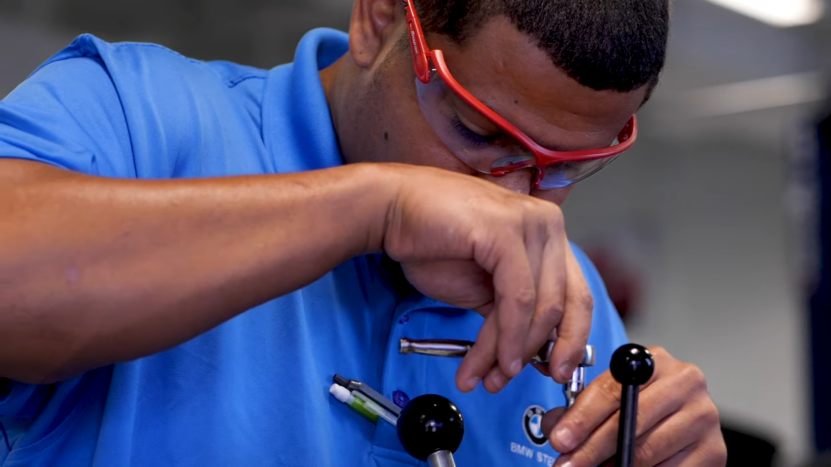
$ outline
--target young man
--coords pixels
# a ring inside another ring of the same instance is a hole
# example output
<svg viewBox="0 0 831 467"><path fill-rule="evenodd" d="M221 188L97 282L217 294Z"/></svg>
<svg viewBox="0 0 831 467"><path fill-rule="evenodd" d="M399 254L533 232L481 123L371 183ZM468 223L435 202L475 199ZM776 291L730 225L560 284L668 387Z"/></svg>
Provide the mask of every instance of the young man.
<svg viewBox="0 0 831 467"><path fill-rule="evenodd" d="M327 30L312 31L300 42L295 63L265 71L222 62L202 63L150 44L110 44L85 35L47 62L0 104L0 407L0 456L5 466L122 465L416 466L401 448L392 426L367 424L326 392L336 372L365 382L399 404L426 392L453 399L465 415L466 437L455 458L460 466L553 464L575 466L599 465L614 455L618 388L606 370L612 351L625 342L624 331L591 264L568 244L559 206L576 182L600 169L635 140L634 115L654 86L664 60L668 15L664 0L490 0L445 2L386 0L356 0L349 35ZM725 453L716 410L700 370L654 348L657 371L642 393L638 430L638 466L724 465ZM400 337L478 340L464 361L398 354ZM598 348L598 367L588 372L593 382L564 416L560 385L568 379L588 341ZM548 378L525 366L540 345L557 338Z"/></svg>

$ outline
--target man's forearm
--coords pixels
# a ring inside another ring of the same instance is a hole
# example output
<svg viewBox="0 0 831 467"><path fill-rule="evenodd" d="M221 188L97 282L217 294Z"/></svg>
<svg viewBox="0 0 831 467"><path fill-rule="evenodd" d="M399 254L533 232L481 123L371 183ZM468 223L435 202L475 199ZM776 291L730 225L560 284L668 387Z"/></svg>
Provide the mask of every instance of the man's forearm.
<svg viewBox="0 0 831 467"><path fill-rule="evenodd" d="M0 376L35 383L62 379L94 367L148 355L182 343L252 307L307 285L352 256L381 249L385 213L392 194L380 166L359 165L302 174L195 180L151 181L118 180L89 177L29 162L0 160Z"/></svg>

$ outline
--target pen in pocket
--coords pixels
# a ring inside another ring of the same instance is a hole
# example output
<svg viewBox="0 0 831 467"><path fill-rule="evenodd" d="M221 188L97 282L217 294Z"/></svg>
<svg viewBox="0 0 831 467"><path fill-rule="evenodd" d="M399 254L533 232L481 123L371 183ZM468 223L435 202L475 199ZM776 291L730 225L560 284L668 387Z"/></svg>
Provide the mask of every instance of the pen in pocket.
<svg viewBox="0 0 831 467"><path fill-rule="evenodd" d="M396 427L397 422L397 417L393 415L357 391L351 391L337 384L333 384L330 388L330 392L336 399L345 404L375 424L381 418Z"/></svg>

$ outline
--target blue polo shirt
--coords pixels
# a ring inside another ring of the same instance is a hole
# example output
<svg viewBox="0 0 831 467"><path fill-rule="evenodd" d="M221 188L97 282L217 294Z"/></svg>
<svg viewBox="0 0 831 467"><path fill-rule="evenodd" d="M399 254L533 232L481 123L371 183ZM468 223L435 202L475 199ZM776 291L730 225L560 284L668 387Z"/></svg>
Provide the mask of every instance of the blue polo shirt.
<svg viewBox="0 0 831 467"><path fill-rule="evenodd" d="M4 466L348 466L412 466L420 464L404 452L391 425L369 423L327 393L335 372L364 382L403 406L410 398L429 393L444 395L456 403L466 419L466 436L456 456L459 466L550 466L557 455L540 437L538 422L541 411L564 405L560 386L528 368L498 396L480 389L468 395L456 391L454 380L459 360L399 354L396 346L401 337L475 339L482 317L397 288L378 254L349 260L305 288L255 308L176 348L134 361L100 368L68 381L40 386L15 383L0 395L0 463ZM153 44L110 44L88 35L82 36L40 68L0 104L0 157L29 159L88 174L134 179L159 179L281 173L315 170L343 164L318 72L348 51L347 35L331 30L314 30L300 42L295 62L266 71L224 62L200 62ZM587 371L591 380L606 370L613 349L626 342L625 332L596 271L579 249L577 255L596 301L590 342L597 347L599 365Z"/></svg>

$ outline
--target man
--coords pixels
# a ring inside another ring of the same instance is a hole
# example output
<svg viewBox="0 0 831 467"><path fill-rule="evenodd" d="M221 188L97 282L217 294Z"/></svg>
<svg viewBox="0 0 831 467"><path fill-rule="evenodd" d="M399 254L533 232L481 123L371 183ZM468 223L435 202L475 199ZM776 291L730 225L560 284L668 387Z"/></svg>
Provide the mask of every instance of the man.
<svg viewBox="0 0 831 467"><path fill-rule="evenodd" d="M635 140L634 115L654 86L663 63L668 17L665 0L493 0L442 2L387 0L356 0L349 35L320 29L303 38L293 64L265 71L222 62L202 63L150 44L109 44L85 35L47 62L0 104L0 375L6 379L0 401L0 455L7 465L309 465L382 466L417 465L401 448L392 425L367 423L327 394L334 373L364 381L401 405L423 393L441 393L457 403L465 416L467 437L456 455L458 465L552 465L597 465L614 456L618 389L606 369L612 351L626 339L597 274L583 254L568 245L560 209L573 184L600 169ZM638 427L638 465L689 466L725 464L717 413L700 370L654 348L657 371L642 393ZM397 354L400 337L478 340L464 361ZM560 387L575 367L587 341L597 346L599 367L589 372L593 382L564 416ZM549 378L525 367L537 348L556 337Z"/></svg>

